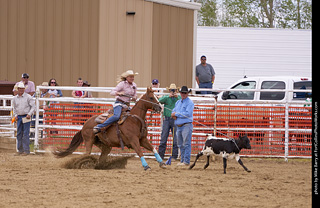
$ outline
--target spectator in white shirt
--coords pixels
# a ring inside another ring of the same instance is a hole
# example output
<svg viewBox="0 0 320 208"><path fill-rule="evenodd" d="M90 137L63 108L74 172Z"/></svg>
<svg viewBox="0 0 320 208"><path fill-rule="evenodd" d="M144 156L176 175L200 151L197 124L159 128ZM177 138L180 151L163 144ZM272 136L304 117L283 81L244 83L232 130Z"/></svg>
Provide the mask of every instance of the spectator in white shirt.
<svg viewBox="0 0 320 208"><path fill-rule="evenodd" d="M31 120L31 115L34 113L35 109L35 102L32 98L32 96L26 93L25 92L25 87L24 85L21 81L17 86L17 94L13 99L13 112L15 117L17 121L17 148L18 152L14 155L20 155L25 156L30 154L30 150L29 145L30 141L29 137Z"/></svg>

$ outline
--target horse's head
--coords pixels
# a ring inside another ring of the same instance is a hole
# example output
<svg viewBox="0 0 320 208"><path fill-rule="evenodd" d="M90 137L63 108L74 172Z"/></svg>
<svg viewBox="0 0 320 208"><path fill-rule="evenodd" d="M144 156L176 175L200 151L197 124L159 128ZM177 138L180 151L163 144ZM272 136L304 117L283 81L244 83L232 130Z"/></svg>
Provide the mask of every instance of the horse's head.
<svg viewBox="0 0 320 208"><path fill-rule="evenodd" d="M139 99L145 103L143 103L147 109L151 109L157 112L161 112L162 109L158 99L155 95L154 92L151 87L147 88L147 92Z"/></svg>

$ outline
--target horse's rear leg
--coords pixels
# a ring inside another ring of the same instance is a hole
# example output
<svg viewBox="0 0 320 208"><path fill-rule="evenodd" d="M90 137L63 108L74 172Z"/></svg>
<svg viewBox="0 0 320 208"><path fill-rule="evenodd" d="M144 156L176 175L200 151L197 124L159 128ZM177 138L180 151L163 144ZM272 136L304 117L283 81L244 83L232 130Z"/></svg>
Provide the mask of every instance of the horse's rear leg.
<svg viewBox="0 0 320 208"><path fill-rule="evenodd" d="M82 132L82 136L84 139L86 150L86 154L89 155L91 154L92 149L95 139L95 137L92 131L92 129L83 129Z"/></svg>
<svg viewBox="0 0 320 208"><path fill-rule="evenodd" d="M159 166L162 168L166 168L166 166L162 159L155 148L152 146L147 138L143 138L142 140L141 138L140 145L150 151L153 151L157 161L159 162Z"/></svg>
<svg viewBox="0 0 320 208"><path fill-rule="evenodd" d="M101 150L101 154L99 158L99 163L101 163L105 162L109 153L110 153L112 149L113 148L106 145L103 145L101 148L102 152Z"/></svg>
<svg viewBox="0 0 320 208"><path fill-rule="evenodd" d="M92 138L88 139L90 140L85 140L86 154L89 155L91 154L94 141L94 137Z"/></svg>

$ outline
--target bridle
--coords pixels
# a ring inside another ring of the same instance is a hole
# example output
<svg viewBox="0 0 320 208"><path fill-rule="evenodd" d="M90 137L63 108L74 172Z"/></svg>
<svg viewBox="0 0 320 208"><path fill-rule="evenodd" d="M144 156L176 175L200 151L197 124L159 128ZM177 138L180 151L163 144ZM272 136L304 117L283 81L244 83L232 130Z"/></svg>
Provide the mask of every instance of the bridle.
<svg viewBox="0 0 320 208"><path fill-rule="evenodd" d="M157 109L162 109L162 108L157 97L153 94L153 98L157 101L157 103L141 98L138 100L141 101L139 100L149 103L153 104L152 105L152 110L153 110L159 113L159 110ZM152 116L152 111L151 114Z"/></svg>

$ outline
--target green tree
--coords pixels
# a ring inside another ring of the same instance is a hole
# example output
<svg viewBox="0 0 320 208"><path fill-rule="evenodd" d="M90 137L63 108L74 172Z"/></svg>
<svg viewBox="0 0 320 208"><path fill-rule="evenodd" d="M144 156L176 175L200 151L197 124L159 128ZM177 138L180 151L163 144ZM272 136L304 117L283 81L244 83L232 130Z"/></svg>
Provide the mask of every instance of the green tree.
<svg viewBox="0 0 320 208"><path fill-rule="evenodd" d="M311 29L312 23L311 25L312 19L312 9L311 0L281 0L277 6L277 13L276 17L277 27L282 28L288 28L295 29L293 28L302 29Z"/></svg>
<svg viewBox="0 0 320 208"><path fill-rule="evenodd" d="M200 16L198 23L199 25L206 26L219 26L219 22L217 18L217 4L216 0L202 0L198 2L203 4L199 12Z"/></svg>
<svg viewBox="0 0 320 208"><path fill-rule="evenodd" d="M264 14L268 21L267 27L272 28L274 28L274 18L275 14L274 9L274 0L260 0L260 5L262 9L262 13Z"/></svg>
<svg viewBox="0 0 320 208"><path fill-rule="evenodd" d="M224 13L225 13L224 18L222 18L221 22L223 26L227 26L246 27L259 27L260 24L257 10L258 6L258 4L256 0L236 0L238 1L230 0L224 0L223 2L223 6L225 10Z"/></svg>
<svg viewBox="0 0 320 208"><path fill-rule="evenodd" d="M298 29L308 29L312 29L312 1L310 0L301 0L300 7L300 28L298 26Z"/></svg>
<svg viewBox="0 0 320 208"><path fill-rule="evenodd" d="M312 29L312 4L311 0L198 0L197 2L202 4L201 10L199 12L198 25L211 26L238 27L251 27L274 28L274 27L283 28Z"/></svg>

